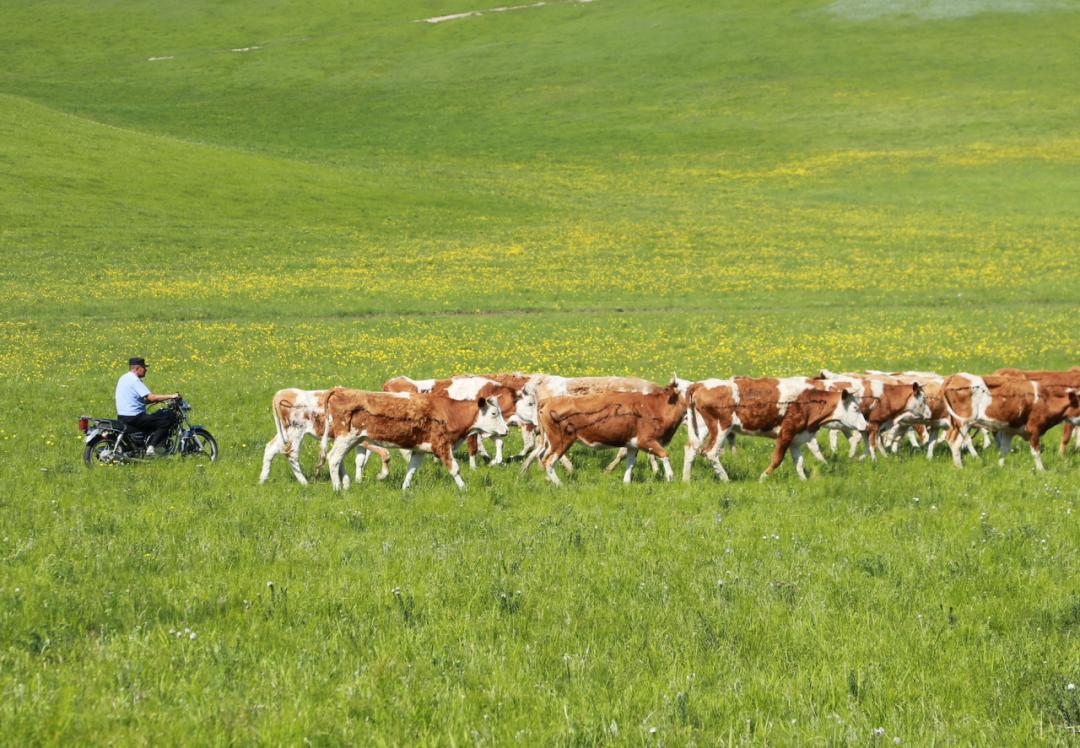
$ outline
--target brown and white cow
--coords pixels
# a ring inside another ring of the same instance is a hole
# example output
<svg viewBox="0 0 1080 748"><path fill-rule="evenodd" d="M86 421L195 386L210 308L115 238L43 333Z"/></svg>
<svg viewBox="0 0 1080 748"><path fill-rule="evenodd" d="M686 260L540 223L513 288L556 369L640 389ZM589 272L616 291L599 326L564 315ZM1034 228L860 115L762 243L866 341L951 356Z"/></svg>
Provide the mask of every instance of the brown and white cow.
<svg viewBox="0 0 1080 748"><path fill-rule="evenodd" d="M1004 368L993 371L994 375L1023 377L1045 384L1062 384L1072 387L1080 393L1080 365L1065 371L1043 370L1024 370L1013 368ZM1070 440L1075 432L1076 438L1076 448L1080 450L1080 430L1075 430L1074 426L1070 421L1066 420L1063 426L1062 436L1059 448L1059 455L1064 456Z"/></svg>
<svg viewBox="0 0 1080 748"><path fill-rule="evenodd" d="M391 447L411 451L408 470L401 488L407 489L424 453L432 453L444 463L459 488L465 488L452 450L470 434L481 433L503 436L508 432L499 401L493 397L480 397L475 400L459 400L438 393L400 393L370 392L336 387L326 392L322 399L326 415L323 445L331 437L335 441L327 457L334 491L349 487L348 476L342 476L341 463L348 450L357 445Z"/></svg>
<svg viewBox="0 0 1080 748"><path fill-rule="evenodd" d="M1075 425L1080 424L1080 399L1074 387L1056 383L1044 384L1032 379L1008 376L983 376L961 373L947 377L943 390L952 425L947 437L956 467L962 467L961 446L963 436L973 427L982 427L994 432L1000 452L999 464L1003 465L1013 437L1019 435L1028 439L1037 471L1045 470L1041 458L1041 438L1044 432L1066 419Z"/></svg>
<svg viewBox="0 0 1080 748"><path fill-rule="evenodd" d="M518 398L529 400L535 410L537 403L535 389L537 384L544 375L537 373L529 374L520 372L500 373L474 375L468 374L455 375L454 379L469 376L479 376L499 383L515 392ZM507 426L517 426L521 429L523 444L520 452L515 456L508 459L523 459L533 448L535 441L537 416L534 411L531 420L525 420L515 415L507 418ZM501 441L496 441L496 455L493 462L498 465L502 462ZM488 457L481 438L478 443L479 451L482 456Z"/></svg>
<svg viewBox="0 0 1080 748"><path fill-rule="evenodd" d="M760 477L764 481L780 464L789 451L799 477L806 480L801 447L813 439L821 427L841 427L861 432L868 426L859 408L858 399L845 389L825 389L805 377L783 378L758 378L736 377L727 380L707 380L691 385L688 391L691 435L685 449L683 480L689 481L693 458L700 450L705 453L718 477L726 481L728 476L718 457L720 445L731 431L775 439L775 449L769 465Z"/></svg>
<svg viewBox="0 0 1080 748"><path fill-rule="evenodd" d="M277 435L265 446L262 469L258 482L265 483L268 478L273 458L279 454L284 454L297 481L304 485L308 483L299 464L299 451L304 439L309 436L319 440L324 430L324 411L321 400L327 390L304 390L296 388L283 388L272 397L272 415ZM356 453L356 482L360 481L371 451L381 456L382 466L377 479L383 480L389 473L389 452L373 445L370 449L358 449ZM325 459L325 452L320 450L316 473L316 477Z"/></svg>
<svg viewBox="0 0 1080 748"><path fill-rule="evenodd" d="M507 424L535 424L537 420L535 396L524 392L524 388L517 389L488 378L470 375L462 375L443 379L415 380L402 376L391 379L383 384L383 391L387 392L444 394L455 400L474 400L484 397L497 398ZM476 469L476 455L481 452L486 456L479 435L473 434L467 439L470 469ZM503 460L502 450L503 436L495 436L496 454L493 464L501 464Z"/></svg>
<svg viewBox="0 0 1080 748"><path fill-rule="evenodd" d="M609 376L566 377L545 374L534 375L535 379L527 385L527 390L536 394L538 404L549 398L563 396L576 396L614 392L620 392L648 394L660 391L664 388L648 380L634 377ZM547 449L541 433L541 442L536 444L527 457L521 469L523 474ZM611 472L627 454L626 449L620 449L611 462L605 467L604 472ZM560 462L568 473L573 471L573 465L565 455L560 458ZM659 467L654 456L649 454L650 467L654 473L658 471ZM683 391L688 383L678 380L682 385Z"/></svg>
<svg viewBox="0 0 1080 748"><path fill-rule="evenodd" d="M924 428L926 432L925 444L927 459L932 459L940 435L948 431L951 425L943 394L944 376L932 372L918 371L886 372L867 370L867 376L884 376L890 381L905 383L917 382L922 386L930 411L930 417L924 420L911 418L901 423L897 423L883 435L883 443L894 453L898 451L900 441L906 432L913 445L917 450L920 446L914 438L914 431L920 427ZM970 434L965 434L963 447L974 457L978 454L972 441ZM983 449L988 448L991 444L991 438L988 431L980 428L983 438Z"/></svg>
<svg viewBox="0 0 1080 748"><path fill-rule="evenodd" d="M555 395L542 400L539 412L540 427L546 446L541 461L548 479L556 485L562 485L553 466L576 441L592 448L623 448L627 450L624 483L630 482L639 449L659 459L663 467L665 480L671 481L673 474L666 447L682 421L687 409L686 397L680 392L678 379L674 378L667 386L656 392L602 392L587 394Z"/></svg>
<svg viewBox="0 0 1080 748"><path fill-rule="evenodd" d="M849 456L853 457L860 437L871 459L875 459L880 448L879 435L883 429L887 431L898 425L925 422L932 414L921 384L917 381L902 382L890 377L878 375L839 375L824 371L814 379L827 389L846 389L858 398L860 409L867 421L867 429L859 434L851 431Z"/></svg>

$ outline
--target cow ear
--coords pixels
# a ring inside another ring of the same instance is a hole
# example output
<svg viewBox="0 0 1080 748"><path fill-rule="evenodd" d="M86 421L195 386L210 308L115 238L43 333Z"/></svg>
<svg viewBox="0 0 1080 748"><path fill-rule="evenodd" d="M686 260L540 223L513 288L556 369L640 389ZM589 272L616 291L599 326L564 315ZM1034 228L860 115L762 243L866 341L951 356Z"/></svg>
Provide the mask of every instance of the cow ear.
<svg viewBox="0 0 1080 748"><path fill-rule="evenodd" d="M845 403L854 400L853 396L846 388L841 390L842 399Z"/></svg>
<svg viewBox="0 0 1080 748"><path fill-rule="evenodd" d="M1074 408L1080 407L1080 397L1074 389L1068 389L1068 395L1070 406Z"/></svg>
<svg viewBox="0 0 1080 748"><path fill-rule="evenodd" d="M922 388L919 382L912 382L912 390L915 395L918 395L922 393Z"/></svg>

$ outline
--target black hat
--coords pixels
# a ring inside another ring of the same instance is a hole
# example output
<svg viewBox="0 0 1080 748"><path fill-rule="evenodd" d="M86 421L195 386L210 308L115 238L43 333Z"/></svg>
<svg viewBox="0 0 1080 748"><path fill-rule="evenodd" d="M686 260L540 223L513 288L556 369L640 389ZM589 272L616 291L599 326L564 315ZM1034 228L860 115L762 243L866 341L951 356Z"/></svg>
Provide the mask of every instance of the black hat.
<svg viewBox="0 0 1080 748"><path fill-rule="evenodd" d="M144 357L130 357L128 363L130 367L138 366L146 368L146 363Z"/></svg>

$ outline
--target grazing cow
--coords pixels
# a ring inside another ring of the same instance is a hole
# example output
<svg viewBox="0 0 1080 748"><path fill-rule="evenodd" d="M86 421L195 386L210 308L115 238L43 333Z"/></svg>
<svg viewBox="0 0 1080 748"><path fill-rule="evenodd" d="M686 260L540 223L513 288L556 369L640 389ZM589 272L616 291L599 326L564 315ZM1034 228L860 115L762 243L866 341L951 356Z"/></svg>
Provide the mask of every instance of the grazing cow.
<svg viewBox="0 0 1080 748"><path fill-rule="evenodd" d="M391 447L412 451L402 488L407 489L424 453L432 453L444 463L459 488L464 488L457 463L453 456L453 449L469 435L479 433L506 436L507 428L498 399L491 397L480 397L475 400L458 400L439 393L399 393L369 392L336 387L326 392L322 400L326 416L323 444L331 437L335 441L327 459L334 491L349 487L348 476L342 477L341 463L348 450L358 444Z"/></svg>
<svg viewBox="0 0 1080 748"><path fill-rule="evenodd" d="M1021 377L1045 384L1062 384L1072 387L1080 393L1080 365L1065 371L1034 371L1011 368L1005 368L994 371L993 375ZM1064 456L1070 440L1074 433L1074 426L1070 421L1066 420L1063 426L1062 437L1059 448L1059 455ZM1076 437L1076 448L1080 450L1080 431L1075 431Z"/></svg>
<svg viewBox="0 0 1080 748"><path fill-rule="evenodd" d="M554 463L565 455L570 446L579 441L591 448L619 447L627 449L624 483L630 482L638 450L642 449L659 459L663 467L665 480L671 481L673 473L665 446L669 443L686 413L687 405L685 396L680 392L677 377L658 392L604 392L576 395L556 395L542 400L539 411L541 431L547 447L541 461L548 479L556 485L562 485L554 469Z"/></svg>
<svg viewBox="0 0 1080 748"><path fill-rule="evenodd" d="M1003 465L1013 437L1020 434L1028 439L1037 471L1045 470L1041 458L1041 435L1065 419L1076 425L1080 423L1080 398L1073 387L1058 383L1041 383L1034 379L1006 376L979 376L961 372L946 378L943 389L946 403L952 425L947 436L955 465L962 468L961 444L963 437L972 427L982 427L994 432L1000 452L999 464Z"/></svg>
<svg viewBox="0 0 1080 748"><path fill-rule="evenodd" d="M927 421L932 414L921 384L917 381L901 382L889 377L877 375L838 375L824 371L814 379L829 389L846 389L859 399L860 409L867 421L867 429L859 435L851 431L849 456L853 457L860 435L869 456L874 460L879 449L879 433L883 430L888 431L898 425ZM833 430L831 436L837 432Z"/></svg>
<svg viewBox="0 0 1080 748"><path fill-rule="evenodd" d="M396 377L384 383L383 388L384 392L444 394L455 400L475 400L482 397L492 397L497 399L507 424L536 424L536 396L484 377L465 375L446 379L415 380L402 376ZM469 461L470 469L476 469L476 455L483 449L478 434L473 434L468 439ZM502 448L503 440L501 436L495 436L496 456L492 464L503 463Z"/></svg>
<svg viewBox="0 0 1080 748"><path fill-rule="evenodd" d="M868 424L860 410L858 399L845 389L824 389L803 377L783 379L736 377L728 380L707 380L691 385L688 391L691 436L685 449L683 480L689 482L692 463L697 451L704 451L719 478L726 481L729 477L718 459L719 447L731 431L776 439L775 448L769 465L760 477L764 481L780 464L789 450L799 478L806 480L801 447L813 439L820 428L840 427L862 432Z"/></svg>
<svg viewBox="0 0 1080 748"><path fill-rule="evenodd" d="M274 394L272 401L272 414L277 434L265 447L259 483L265 483L268 478L273 458L279 454L284 454L297 481L304 485L308 483L299 464L299 453L302 442L308 436L319 439L324 429L324 411L320 401L326 390L303 390L295 388L285 388ZM377 479L383 480L389 473L389 452L374 445L369 449L358 449L356 456L356 481L361 481L363 470L372 451L378 454L382 461L382 467ZM320 450L316 473L317 474L325 458L325 452Z"/></svg>

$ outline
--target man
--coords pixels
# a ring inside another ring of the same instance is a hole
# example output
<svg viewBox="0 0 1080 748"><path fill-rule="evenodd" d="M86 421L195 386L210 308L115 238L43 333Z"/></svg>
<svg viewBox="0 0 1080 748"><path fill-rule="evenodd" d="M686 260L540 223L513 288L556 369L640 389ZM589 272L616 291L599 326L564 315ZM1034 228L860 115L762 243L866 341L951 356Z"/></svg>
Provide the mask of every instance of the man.
<svg viewBox="0 0 1080 748"><path fill-rule="evenodd" d="M147 455L153 455L166 439L175 420L175 416L171 410L166 409L150 414L146 412L147 404L172 400L179 397L179 393L165 394L153 394L143 382L147 369L144 357L133 357L129 359L129 371L120 377L116 386L115 396L118 419L132 429L150 433Z"/></svg>

